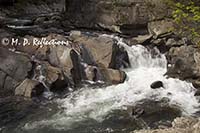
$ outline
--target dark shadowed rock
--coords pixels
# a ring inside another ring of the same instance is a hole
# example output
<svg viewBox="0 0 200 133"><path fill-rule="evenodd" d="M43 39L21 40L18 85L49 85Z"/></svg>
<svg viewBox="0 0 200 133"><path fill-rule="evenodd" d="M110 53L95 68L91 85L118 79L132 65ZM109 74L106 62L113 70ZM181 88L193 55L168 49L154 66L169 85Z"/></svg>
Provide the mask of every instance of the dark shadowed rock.
<svg viewBox="0 0 200 133"><path fill-rule="evenodd" d="M71 74L74 81L75 85L80 85L80 84L82 80L86 80L86 76L84 71L84 67L81 63L80 57L78 53L74 50L71 50L70 52L70 56L72 61L73 67L71 70Z"/></svg>
<svg viewBox="0 0 200 133"><path fill-rule="evenodd" d="M109 65L109 68L118 69L122 68L126 68L130 67L130 63L127 51L123 48L125 47L120 46L115 43L114 43L112 47L112 56L111 61Z"/></svg>
<svg viewBox="0 0 200 133"><path fill-rule="evenodd" d="M16 0L0 0L0 6L12 6Z"/></svg>
<svg viewBox="0 0 200 133"><path fill-rule="evenodd" d="M155 81L157 82L153 82L150 87L153 89L157 89L163 87L164 87L163 84L163 82L161 81Z"/></svg>
<svg viewBox="0 0 200 133"><path fill-rule="evenodd" d="M195 96L200 96L200 90L198 90L195 92Z"/></svg>
<svg viewBox="0 0 200 133"><path fill-rule="evenodd" d="M144 34L148 33L147 26L148 22L151 21L156 20L160 20L166 16L170 15L169 14L168 8L165 3L161 2L161 0L152 0L154 1L146 0L123 0L119 1L107 0L108 1L102 0L92 0L94 1L86 0L67 0L66 3L66 13L65 17L68 18L64 20L67 22L63 22L67 26L70 20L71 25L75 26L76 27L82 27L96 29L105 29L110 31L115 32L132 35ZM90 15L87 14L90 13ZM160 9L165 9L163 10Z"/></svg>
<svg viewBox="0 0 200 133"><path fill-rule="evenodd" d="M28 114L34 113L35 109L37 109L38 106L31 101L30 99L26 99L21 97L7 97L5 98L0 98L0 119L1 119L0 123L0 127L6 126L8 124L13 123L11 124L16 124L18 121L23 119L27 117Z"/></svg>
<svg viewBox="0 0 200 133"><path fill-rule="evenodd" d="M147 127L154 128L158 128L159 125L160 127L160 122L166 123L167 121L171 121L171 123L174 119L175 118L181 116L181 111L177 108L179 107L171 106L168 104L169 100L167 99L163 99L159 101L155 101L148 99L144 100L142 100L136 103L137 104L133 107L131 107L128 110L134 119L137 120L139 125L142 126L146 125ZM169 127L172 125L170 124L167 126Z"/></svg>

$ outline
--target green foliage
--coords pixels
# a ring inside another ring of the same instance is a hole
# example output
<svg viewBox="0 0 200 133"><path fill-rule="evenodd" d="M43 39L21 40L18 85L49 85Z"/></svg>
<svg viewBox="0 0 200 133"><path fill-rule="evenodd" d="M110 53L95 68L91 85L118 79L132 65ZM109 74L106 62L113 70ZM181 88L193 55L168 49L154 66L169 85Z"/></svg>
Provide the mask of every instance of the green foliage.
<svg viewBox="0 0 200 133"><path fill-rule="evenodd" d="M200 2L199 0L168 0L168 3L173 10L172 15L172 16L175 21L177 25L176 24L176 29L178 29L178 33L180 33L192 39L200 38L200 4L199 6ZM200 44L199 41L198 43Z"/></svg>

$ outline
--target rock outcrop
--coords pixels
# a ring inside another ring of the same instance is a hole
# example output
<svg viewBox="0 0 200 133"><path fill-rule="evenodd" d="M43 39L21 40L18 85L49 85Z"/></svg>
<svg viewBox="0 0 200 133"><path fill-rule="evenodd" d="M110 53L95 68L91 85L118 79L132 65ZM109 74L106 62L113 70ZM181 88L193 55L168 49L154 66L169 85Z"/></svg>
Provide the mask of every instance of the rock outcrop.
<svg viewBox="0 0 200 133"><path fill-rule="evenodd" d="M86 0L66 0L66 17L73 23L70 23L76 27L94 28L99 29L103 28L114 32L117 32L125 34L130 34L135 35L148 33L147 26L150 21L158 20L162 19L167 16L169 16L170 11L167 7L165 3L162 2L164 1L158 0L152 0L154 1L146 0L92 0L94 1ZM161 10L161 9L165 9L166 10ZM159 16L158 14L159 11Z"/></svg>
<svg viewBox="0 0 200 133"><path fill-rule="evenodd" d="M65 89L70 86L73 87L77 87L84 83L95 82L100 82L107 85L123 83L126 78L126 73L119 69L130 67L129 57L125 49L121 46L117 44L117 40L111 37L97 34L89 34L86 32L78 32L72 31L70 36L65 36L57 34L49 34L48 36L40 38L41 37L27 36L16 39L16 43L24 44L24 41L28 41L26 45L12 45L11 42L6 46L2 45L0 49L2 51L0 55L2 62L0 66L0 77L2 80L1 85L1 89L12 90L13 94L27 97L31 97L40 94L44 91L53 91ZM62 44L54 45L49 45L47 41L51 41L53 40L56 42L63 42ZM36 44L35 40L40 41L39 45Z"/></svg>

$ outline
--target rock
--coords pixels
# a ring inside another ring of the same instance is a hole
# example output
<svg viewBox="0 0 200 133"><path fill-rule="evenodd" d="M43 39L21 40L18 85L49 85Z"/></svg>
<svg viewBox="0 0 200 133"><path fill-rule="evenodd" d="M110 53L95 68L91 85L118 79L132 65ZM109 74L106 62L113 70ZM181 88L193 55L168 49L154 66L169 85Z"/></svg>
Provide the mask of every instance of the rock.
<svg viewBox="0 0 200 133"><path fill-rule="evenodd" d="M163 87L163 82L161 81L156 81L152 83L151 86L152 89L157 89L162 87L163 89L164 85Z"/></svg>
<svg viewBox="0 0 200 133"><path fill-rule="evenodd" d="M123 83L125 81L126 77L127 77L125 72L119 70L109 69L99 67L100 71L105 79L106 82L110 84L116 84Z"/></svg>
<svg viewBox="0 0 200 133"><path fill-rule="evenodd" d="M40 16L42 17L39 17L34 20L34 24L39 24L44 23L47 19L48 21L48 18L44 16Z"/></svg>
<svg viewBox="0 0 200 133"><path fill-rule="evenodd" d="M88 48L86 48L82 43L80 46L80 50L81 58L84 62L85 63L88 65L94 65L95 67L96 63L94 59L91 52L90 52Z"/></svg>
<svg viewBox="0 0 200 133"><path fill-rule="evenodd" d="M82 34L81 36L73 40L73 37L71 37L73 41L77 43L82 45L83 48L84 46L85 55L87 55L87 58L89 58L90 62L90 63L87 60L85 56L85 60L85 61L90 64L95 65L96 64L101 64L108 68L118 69L121 68L126 68L130 66L129 58L127 53L125 49L123 47L119 46L115 43L118 43L112 39L112 38L104 36L93 35L86 35Z"/></svg>
<svg viewBox="0 0 200 133"><path fill-rule="evenodd" d="M181 46L185 44L188 45L182 40L184 39L180 40L176 40L173 38L169 38L166 43L167 46L174 47Z"/></svg>
<svg viewBox="0 0 200 133"><path fill-rule="evenodd" d="M36 80L42 84L43 84L43 86L48 90L46 91L51 91L49 90L54 89L55 92L57 90L54 88L52 88L53 83L55 88L56 81L57 82L66 82L65 84L68 84L65 80L65 77L63 72L58 68L52 66L47 62L41 62L37 64L36 65L34 70L34 74L33 79ZM61 87L60 89L62 89Z"/></svg>
<svg viewBox="0 0 200 133"><path fill-rule="evenodd" d="M134 122L135 120L139 129L153 129L161 127L161 126L164 127L164 126L168 128L172 126L171 122L177 117L180 117L181 115L181 110L177 109L179 108L174 106L169 105L169 99L163 99L159 101L156 101L148 99L144 99L144 100L139 101L133 106L131 106L127 107L127 111L128 111Z"/></svg>
<svg viewBox="0 0 200 133"><path fill-rule="evenodd" d="M28 72L31 70L32 66L30 59L28 57L18 54L15 53L7 50L8 49L0 48L0 58L1 62L0 69L8 75L14 79L18 81L24 80L26 76L27 77L28 76Z"/></svg>
<svg viewBox="0 0 200 133"><path fill-rule="evenodd" d="M73 39L79 39L77 38L81 37L82 34L81 31L77 31L74 30L70 31L70 37Z"/></svg>
<svg viewBox="0 0 200 133"><path fill-rule="evenodd" d="M82 27L96 29L102 28L105 29L115 32L119 32L119 33L135 35L148 33L147 28L147 23L150 21L163 19L165 16L169 16L168 7L160 0L155 0L151 1L147 0L139 0L141 1L135 0L118 1L106 0L108 1L100 0L92 0L94 1L86 0L83 1L79 0L75 1L71 0L67 0L66 3L66 12L65 16L67 21L62 23L67 23L71 22L70 26L71 25L72 25L76 27ZM165 11L164 12L160 9L165 9ZM88 12L92 13L88 15L87 16ZM157 12L159 12L159 16L158 14ZM150 9L148 8L151 7Z"/></svg>
<svg viewBox="0 0 200 133"><path fill-rule="evenodd" d="M2 96L14 95L14 90L17 85L22 82L25 78L29 76L29 72L31 71L32 67L31 60L26 56L12 52L4 48L0 48L0 58L1 62L0 67L0 78L2 79L0 82L1 87L1 92ZM7 95L4 95L5 94Z"/></svg>
<svg viewBox="0 0 200 133"><path fill-rule="evenodd" d="M200 90L198 90L195 92L195 96L200 96Z"/></svg>
<svg viewBox="0 0 200 133"><path fill-rule="evenodd" d="M179 117L181 118L177 118L172 122L172 126L178 128L185 128L193 126L198 122L198 120L194 118L190 117Z"/></svg>
<svg viewBox="0 0 200 133"><path fill-rule="evenodd" d="M75 50L71 50L70 52L71 60L72 60L73 68L71 69L71 73L73 80L75 84L76 85L80 85L82 81L82 80L86 80L86 77L83 64L82 64L80 56Z"/></svg>
<svg viewBox="0 0 200 133"><path fill-rule="evenodd" d="M115 69L126 68L130 67L130 63L127 51L124 49L125 48L118 45L115 43L114 43L112 47L112 56L111 61L109 65L109 68Z"/></svg>
<svg viewBox="0 0 200 133"><path fill-rule="evenodd" d="M169 65L170 64L171 64L169 68L168 66L168 70L167 74L168 76L178 78L183 80L187 80L191 82L192 82L194 78L197 79L199 78L200 74L200 70L198 66L200 65L200 59L199 61L200 56L199 52L200 52L198 48L194 48L196 47L192 45L187 46L183 45L185 46L177 47L172 47L168 53L167 56Z"/></svg>
<svg viewBox="0 0 200 133"><path fill-rule="evenodd" d="M174 119L174 122L172 124L173 126L169 128L165 129L161 129L147 130L143 130L131 132L134 133L199 133L200 131L200 127L199 129L200 124L199 120L194 118L186 117L182 117Z"/></svg>
<svg viewBox="0 0 200 133"><path fill-rule="evenodd" d="M130 40L135 40L136 42L136 44L142 44L151 39L152 37L152 35L140 35L136 37L134 37Z"/></svg>
<svg viewBox="0 0 200 133"><path fill-rule="evenodd" d="M86 49L88 49L88 51L90 51L92 56L96 63L100 63L104 65L105 67L109 67L110 61L111 63L112 53L113 39L112 39L108 37L99 36L97 37L82 35L82 36L78 38L73 40L75 42L79 44L83 44Z"/></svg>
<svg viewBox="0 0 200 133"><path fill-rule="evenodd" d="M157 37L162 35L165 34L169 33L173 28L173 24L172 20L163 20L159 21L154 21L149 23L148 25L148 29L150 33L155 37L153 38L157 38Z"/></svg>
<svg viewBox="0 0 200 133"><path fill-rule="evenodd" d="M4 127L10 125L10 124L15 125L19 124L19 120L25 119L28 116L33 114L37 112L37 110L39 107L37 104L33 103L34 102L30 99L26 99L22 97L13 96L15 97L11 97L1 98L0 101L0 119L1 119L0 123L0 127Z"/></svg>
<svg viewBox="0 0 200 133"><path fill-rule="evenodd" d="M31 98L34 94L41 94L44 90L44 86L42 89L41 85L42 86L38 81L31 80L29 79L25 79L15 90L15 95L27 97Z"/></svg>

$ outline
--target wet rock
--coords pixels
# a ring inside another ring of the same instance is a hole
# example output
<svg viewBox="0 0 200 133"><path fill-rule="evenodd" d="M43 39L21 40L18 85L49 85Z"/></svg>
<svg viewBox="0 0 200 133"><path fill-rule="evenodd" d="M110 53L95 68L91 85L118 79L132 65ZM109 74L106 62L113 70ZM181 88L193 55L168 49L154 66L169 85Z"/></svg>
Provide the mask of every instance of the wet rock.
<svg viewBox="0 0 200 133"><path fill-rule="evenodd" d="M27 97L31 98L33 96L37 94L39 95L40 94L44 91L44 87L42 87L42 86L38 81L27 79L25 79L15 90L15 95Z"/></svg>
<svg viewBox="0 0 200 133"><path fill-rule="evenodd" d="M71 70L72 77L75 84L76 85L80 85L82 80L86 80L86 76L85 74L84 67L81 63L80 57L78 53L74 50L71 50L70 53L71 58L73 66L73 68Z"/></svg>
<svg viewBox="0 0 200 133"><path fill-rule="evenodd" d="M141 129L142 128L146 127L147 129L150 128L157 128L163 124L165 125L162 126L166 126L168 125L170 128L171 124L166 124L168 121L172 121L171 122L177 117L181 116L181 111L177 108L179 107L171 106L169 105L168 100L155 101L147 99L146 100L142 100L136 103L136 105L132 107L128 107L128 110L126 111L129 111L130 115L134 120L138 121L138 126L139 124Z"/></svg>
<svg viewBox="0 0 200 133"><path fill-rule="evenodd" d="M50 91L52 87L53 84L55 84L55 82L59 82L63 81L61 82L66 82L66 84L68 84L67 81L65 81L64 74L61 69L51 66L48 62L41 62L39 63L35 66L33 79L36 80L42 84L43 84L43 85L47 90L45 91ZM54 90L55 92L55 88L53 88Z"/></svg>
<svg viewBox="0 0 200 133"><path fill-rule="evenodd" d="M38 107L37 105L33 103L30 99L26 99L21 97L18 97L14 96L16 97L11 97L1 98L0 101L0 119L1 119L0 123L0 127L6 126L6 125L10 124L14 125L15 123L17 126L17 121L18 123L20 119L21 120L25 118L29 115L35 112Z"/></svg>
<svg viewBox="0 0 200 133"><path fill-rule="evenodd" d="M118 69L122 68L126 68L130 67L130 63L127 51L123 48L125 47L120 46L115 43L114 43L112 47L112 56L111 61L109 65L109 68Z"/></svg>
<svg viewBox="0 0 200 133"><path fill-rule="evenodd" d="M162 87L163 89L164 86L162 81L156 81L152 83L150 87L153 89L157 89Z"/></svg>

